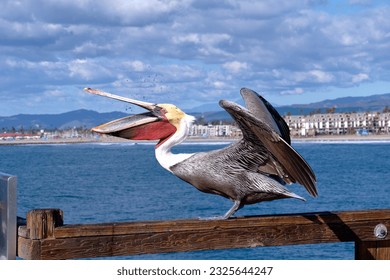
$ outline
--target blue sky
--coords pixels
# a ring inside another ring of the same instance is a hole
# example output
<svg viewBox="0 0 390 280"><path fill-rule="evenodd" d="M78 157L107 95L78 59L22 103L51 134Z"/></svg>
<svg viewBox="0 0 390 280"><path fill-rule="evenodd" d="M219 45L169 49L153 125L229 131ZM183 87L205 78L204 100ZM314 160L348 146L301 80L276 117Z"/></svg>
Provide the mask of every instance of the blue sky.
<svg viewBox="0 0 390 280"><path fill-rule="evenodd" d="M275 104L281 105L313 102L331 98L390 93L390 23L389 19L390 7L389 1L347 0L342 1L308 0L223 1L219 0L190 1L138 0L1 0L0 5L0 117L24 113L58 113L84 108L102 112L118 110L135 110L122 103L90 95L81 90L85 87L92 87L129 97L157 103L173 103L184 109L192 108L206 103L216 103L221 99L238 100L241 86L253 89Z"/></svg>

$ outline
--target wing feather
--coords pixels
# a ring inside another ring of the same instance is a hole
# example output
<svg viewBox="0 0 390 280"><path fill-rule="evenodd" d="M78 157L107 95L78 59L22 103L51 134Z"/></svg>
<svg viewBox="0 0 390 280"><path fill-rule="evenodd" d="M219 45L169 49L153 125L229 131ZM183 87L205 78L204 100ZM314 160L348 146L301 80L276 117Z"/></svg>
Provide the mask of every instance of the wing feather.
<svg viewBox="0 0 390 280"><path fill-rule="evenodd" d="M274 107L265 99L254 91L246 88L242 88L240 92L245 102L246 108L257 118L263 120L267 123L289 144L291 144L290 133L289 128L287 124Z"/></svg>
<svg viewBox="0 0 390 280"><path fill-rule="evenodd" d="M271 169L275 170L274 174L279 176L288 183L297 182L304 186L309 193L313 196L317 196L316 178L314 173L308 164L288 143L289 137L286 139L282 139L282 132L273 130L273 124L269 125L270 124L257 117L250 111L243 107L233 102L221 100L219 105L222 107L232 116L242 130L245 141L253 142L256 145L263 146L269 152L270 162L265 170Z"/></svg>

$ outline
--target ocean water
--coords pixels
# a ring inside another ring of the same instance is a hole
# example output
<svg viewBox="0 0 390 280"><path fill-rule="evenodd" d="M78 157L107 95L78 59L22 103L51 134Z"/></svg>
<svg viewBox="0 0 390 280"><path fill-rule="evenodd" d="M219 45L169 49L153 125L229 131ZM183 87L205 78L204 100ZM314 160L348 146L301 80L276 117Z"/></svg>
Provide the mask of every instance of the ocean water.
<svg viewBox="0 0 390 280"><path fill-rule="evenodd" d="M232 206L231 202L223 197L202 193L160 167L154 156L154 146L150 144L114 143L106 144L35 145L5 146L0 144L0 171L18 176L18 215L24 217L29 210L37 208L61 208L64 212L64 219L66 224L145 220L182 219L222 215ZM287 187L308 200L306 202L290 199L261 203L247 206L237 212L236 216L251 215L296 213L307 212L375 209L390 208L390 183L389 179L390 155L390 142L296 142L292 145L308 162L316 174L318 181L319 198L313 198L308 195L302 186L295 184ZM354 243L324 244L221 250L134 256L124 257L128 259L354 259ZM174 148L174 152L195 152L222 148L227 143L186 143Z"/></svg>

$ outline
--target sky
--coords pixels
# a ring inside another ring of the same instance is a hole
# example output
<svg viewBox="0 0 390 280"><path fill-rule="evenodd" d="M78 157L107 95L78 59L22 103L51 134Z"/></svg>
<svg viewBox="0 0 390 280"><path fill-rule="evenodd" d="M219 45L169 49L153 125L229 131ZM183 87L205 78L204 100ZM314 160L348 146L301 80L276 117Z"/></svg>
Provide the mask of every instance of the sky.
<svg viewBox="0 0 390 280"><path fill-rule="evenodd" d="M124 103L89 94L82 90L86 87L96 88L116 94L154 103L172 103L185 110L224 99L236 101L240 99L239 90L243 87L251 88L276 105L300 104L347 96L363 96L390 92L390 1L350 0L333 1L329 0L269 0L257 1L203 0L197 1L133 0L1 0L0 5L0 116L9 116L19 114L53 114L82 109L87 109L101 112L116 111L138 111Z"/></svg>

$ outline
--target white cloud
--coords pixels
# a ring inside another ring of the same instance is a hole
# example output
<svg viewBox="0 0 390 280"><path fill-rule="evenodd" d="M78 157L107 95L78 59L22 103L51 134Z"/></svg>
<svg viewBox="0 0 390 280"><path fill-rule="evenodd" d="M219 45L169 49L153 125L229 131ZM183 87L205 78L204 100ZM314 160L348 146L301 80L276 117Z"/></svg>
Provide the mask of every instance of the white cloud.
<svg viewBox="0 0 390 280"><path fill-rule="evenodd" d="M112 50L113 46L109 44L98 44L94 42L89 41L85 42L84 42L80 45L78 45L73 48L73 52L77 55L82 55L92 57L90 56L95 56L102 55L102 54L110 52Z"/></svg>
<svg viewBox="0 0 390 280"><path fill-rule="evenodd" d="M291 90L285 90L280 92L281 95L299 95L304 93L304 90L303 89L298 87L299 88L295 88Z"/></svg>
<svg viewBox="0 0 390 280"><path fill-rule="evenodd" d="M220 33L209 33L203 34L191 33L172 37L172 43L180 48L188 49L192 49L190 53L194 53L198 57L225 57L230 56L229 52L225 48L230 45L232 41L232 37L228 34Z"/></svg>
<svg viewBox="0 0 390 280"><path fill-rule="evenodd" d="M199 34L193 33L189 34L186 34L177 36L173 36L172 40L174 44L192 43L196 44L200 43L201 40Z"/></svg>
<svg viewBox="0 0 390 280"><path fill-rule="evenodd" d="M234 73L238 73L244 70L248 69L248 64L246 62L232 61L231 62L227 62L222 65L224 68L230 72Z"/></svg>
<svg viewBox="0 0 390 280"><path fill-rule="evenodd" d="M221 81L214 81L213 84L214 87L218 89L223 88L226 86L225 82Z"/></svg>
<svg viewBox="0 0 390 280"><path fill-rule="evenodd" d="M136 60L132 61L127 61L122 64L126 67L128 67L132 70L138 72L142 72L148 69L150 66L139 60Z"/></svg>
<svg viewBox="0 0 390 280"><path fill-rule="evenodd" d="M352 78L352 83L357 84L369 79L369 76L367 74L363 73L358 73L360 74L353 75Z"/></svg>
<svg viewBox="0 0 390 280"><path fill-rule="evenodd" d="M309 71L309 75L310 75L315 78L318 82L323 83L328 83L332 81L334 77L333 76L332 74L324 72L325 71L317 70L311 70L313 71Z"/></svg>
<svg viewBox="0 0 390 280"><path fill-rule="evenodd" d="M103 64L98 64L94 62L84 59L75 59L77 60L70 61L68 65L69 73L70 78L75 78L84 80L88 82L95 80L99 78L104 78L112 75L110 69L105 68Z"/></svg>

